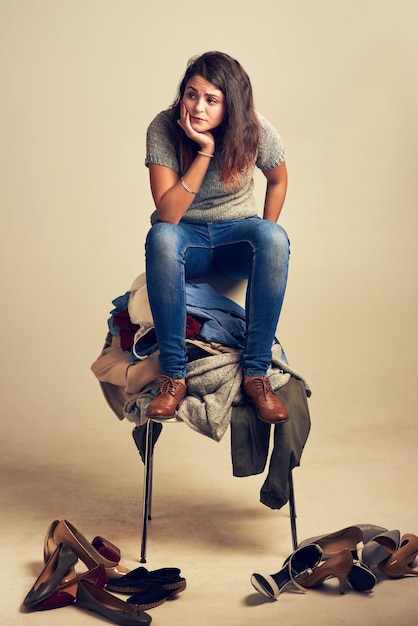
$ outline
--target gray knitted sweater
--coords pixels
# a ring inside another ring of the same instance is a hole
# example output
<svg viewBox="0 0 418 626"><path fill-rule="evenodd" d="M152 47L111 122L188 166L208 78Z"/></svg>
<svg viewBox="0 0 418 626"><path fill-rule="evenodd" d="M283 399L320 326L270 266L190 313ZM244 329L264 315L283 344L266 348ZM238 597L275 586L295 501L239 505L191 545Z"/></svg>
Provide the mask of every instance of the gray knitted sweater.
<svg viewBox="0 0 418 626"><path fill-rule="evenodd" d="M259 148L254 165L241 180L240 186L231 193L220 180L219 164L216 155L211 161L204 180L198 193L181 221L195 223L203 222L226 221L246 218L258 214L253 191L254 185L253 175L256 166L263 171L275 168L285 160L285 152L281 138L273 126L262 115L257 112L261 128ZM148 127L145 165L152 163L172 168L180 177L182 174L176 152L175 136L176 122L172 121L171 110L167 110L158 114ZM158 221L158 215L156 211L150 216L152 224Z"/></svg>

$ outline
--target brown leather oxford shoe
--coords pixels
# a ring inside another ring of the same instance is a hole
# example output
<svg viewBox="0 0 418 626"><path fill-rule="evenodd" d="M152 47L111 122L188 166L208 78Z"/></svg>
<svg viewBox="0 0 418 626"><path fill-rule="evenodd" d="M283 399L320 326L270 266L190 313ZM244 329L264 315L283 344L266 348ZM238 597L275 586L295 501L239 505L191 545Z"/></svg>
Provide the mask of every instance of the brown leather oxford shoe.
<svg viewBox="0 0 418 626"><path fill-rule="evenodd" d="M146 418L169 419L175 417L175 413L184 397L186 396L187 390L185 383L178 379L174 379L167 376L163 376L161 385L158 394L150 403L147 408L146 413Z"/></svg>
<svg viewBox="0 0 418 626"><path fill-rule="evenodd" d="M288 421L289 415L286 407L274 392L271 386L270 379L266 376L246 376L242 385L243 391L247 397L251 400L255 407L259 418L263 421L271 424L282 423Z"/></svg>

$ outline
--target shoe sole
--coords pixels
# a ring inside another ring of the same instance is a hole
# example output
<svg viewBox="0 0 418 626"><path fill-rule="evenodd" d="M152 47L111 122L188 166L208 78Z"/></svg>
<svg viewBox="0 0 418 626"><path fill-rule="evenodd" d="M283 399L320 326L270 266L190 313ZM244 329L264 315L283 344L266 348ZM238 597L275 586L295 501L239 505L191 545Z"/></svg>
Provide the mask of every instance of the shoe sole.
<svg viewBox="0 0 418 626"><path fill-rule="evenodd" d="M270 575L258 573L254 573L251 577L251 583L255 590L262 595L271 599L273 599L280 594L280 590L277 585L273 579Z"/></svg>
<svg viewBox="0 0 418 626"><path fill-rule="evenodd" d="M140 593L145 590L146 586L150 582L140 585L125 587L122 588L115 585L109 584L110 580L106 585L106 590L116 593L124 594L125 593L127 594ZM169 583L160 585L162 589L167 590L172 590L173 594L180 593L186 589L186 581L178 583Z"/></svg>
<svg viewBox="0 0 418 626"><path fill-rule="evenodd" d="M285 423L289 421L289 418L282 419L278 420L269 420L262 417L261 417L259 413L257 411L257 417L263 422L272 425L281 424Z"/></svg>
<svg viewBox="0 0 418 626"><path fill-rule="evenodd" d="M167 601L171 599L186 588L185 584L184 587L180 589L173 590L171 594L153 602L133 603L128 601L128 603L137 608L141 610L148 610L156 607L161 605Z"/></svg>

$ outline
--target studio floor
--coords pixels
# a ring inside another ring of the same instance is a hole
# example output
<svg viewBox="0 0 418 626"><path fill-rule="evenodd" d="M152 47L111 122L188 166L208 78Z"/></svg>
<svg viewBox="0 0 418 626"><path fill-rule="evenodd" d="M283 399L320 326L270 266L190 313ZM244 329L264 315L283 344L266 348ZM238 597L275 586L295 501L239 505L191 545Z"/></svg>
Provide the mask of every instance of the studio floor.
<svg viewBox="0 0 418 626"><path fill-rule="evenodd" d="M263 475L246 478L232 477L228 432L219 444L193 431L185 425L166 425L156 447L153 519L150 524L146 568L180 567L188 588L171 600L148 611L156 626L207 626L218 623L227 626L268 626L277 624L323 626L372 624L410 626L418 621L418 576L395 580L380 575L372 593L359 593L348 587L341 596L335 578L304 594L286 590L274 602L257 594L249 582L252 571L276 572L292 549L288 506L274 512L258 502ZM123 565L132 569L139 566L143 467L131 436L131 423L120 423L103 404L101 415L81 423L61 420L59 438L55 427L40 420L34 432L21 432L17 424L10 427L9 443L0 455L4 502L1 507L2 529L2 582L1 623L9 626L94 625L107 620L73 606L48 611L22 612L21 603L42 568L43 542L46 530L53 519L67 519L90 540L99 533L121 548ZM318 410L314 395L310 401L312 428L299 468L294 469L298 540L363 522L418 534L415 469L418 428L412 416L401 423L392 415L371 415L363 422L360 410L350 421L351 406L329 407L329 416ZM80 562L76 570L84 571Z"/></svg>

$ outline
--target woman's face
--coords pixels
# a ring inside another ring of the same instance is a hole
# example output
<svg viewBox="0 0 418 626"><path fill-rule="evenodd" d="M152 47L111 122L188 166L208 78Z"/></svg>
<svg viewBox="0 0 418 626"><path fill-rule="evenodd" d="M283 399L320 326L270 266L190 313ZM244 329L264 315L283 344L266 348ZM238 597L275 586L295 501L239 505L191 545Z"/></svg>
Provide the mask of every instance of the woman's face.
<svg viewBox="0 0 418 626"><path fill-rule="evenodd" d="M193 129L198 132L211 131L218 127L222 122L225 116L225 98L222 92L209 82L197 74L187 82L183 97L183 102L190 115L190 122Z"/></svg>

